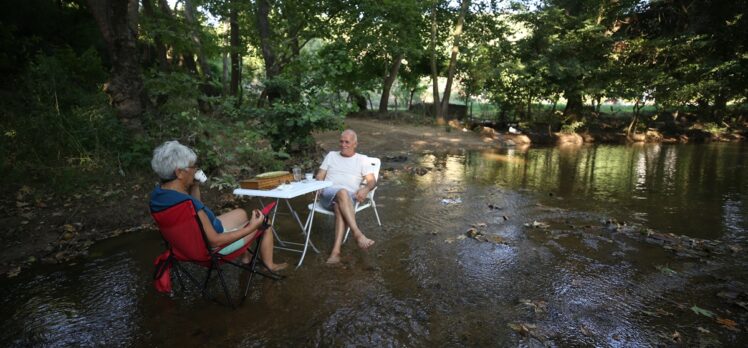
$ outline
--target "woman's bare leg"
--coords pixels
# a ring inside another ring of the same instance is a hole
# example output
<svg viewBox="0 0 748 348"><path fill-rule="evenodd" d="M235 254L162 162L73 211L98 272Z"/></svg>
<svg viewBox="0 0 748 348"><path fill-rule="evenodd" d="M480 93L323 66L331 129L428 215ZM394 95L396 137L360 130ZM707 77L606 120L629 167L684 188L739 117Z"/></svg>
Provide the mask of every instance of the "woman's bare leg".
<svg viewBox="0 0 748 348"><path fill-rule="evenodd" d="M277 264L273 262L273 254L274 236L272 227L264 232L263 238L260 244L260 256L262 260L268 268L272 271L279 271L286 268L288 264L284 262L284 263Z"/></svg>

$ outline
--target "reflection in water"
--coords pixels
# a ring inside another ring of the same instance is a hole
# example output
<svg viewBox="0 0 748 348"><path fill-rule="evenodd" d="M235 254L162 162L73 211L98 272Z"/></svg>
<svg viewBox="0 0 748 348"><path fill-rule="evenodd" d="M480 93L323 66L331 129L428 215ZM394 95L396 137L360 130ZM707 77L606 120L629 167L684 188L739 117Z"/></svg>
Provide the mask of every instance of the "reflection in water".
<svg viewBox="0 0 748 348"><path fill-rule="evenodd" d="M728 144L692 145L669 145L654 144L627 147L619 146L589 146L539 149L526 152L523 161L506 161L502 155L471 154L468 163L476 163L470 170L475 170L474 177L491 178L498 184L510 188L527 189L552 195L588 209L594 210L598 207L617 219L625 221L646 216L646 221L654 229L701 238L717 238L728 232L722 213L723 198L724 194L737 194L743 202L747 194L748 162L748 151L745 146ZM745 230L745 221L739 227ZM600 203L616 203L611 205Z"/></svg>
<svg viewBox="0 0 748 348"><path fill-rule="evenodd" d="M0 280L4 296L0 301L0 316L11 319L0 323L0 342L5 346L189 346L215 344L226 346L549 346L652 346L672 344L672 333L677 331L686 346L746 346L748 314L740 304L748 303L748 270L747 239L748 151L744 145L717 144L705 145L570 146L538 149L512 148L491 152L425 155L417 165L432 169L424 175L391 172L380 185L377 202L384 226L379 228L371 210L358 214L359 225L378 243L369 253L360 252L350 241L345 247L342 267L327 267L324 262L332 242L333 220L320 218L311 236L322 253L308 255L303 268L287 271L288 278L279 282L257 281L245 305L234 311L203 299L194 292L164 296L151 289L152 260L161 248L156 231L146 231L99 243L90 256L73 265L41 266L14 279ZM690 249L652 242L642 237L641 230L708 239L717 245L713 251L689 254ZM741 331L732 331L711 318L694 313L693 306L714 312L716 317L733 320ZM464 236L470 227L493 239L486 243ZM241 290L242 273L229 272L229 285ZM300 236L290 232L291 219L278 226L285 239ZM298 255L278 252L278 259L294 262ZM305 201L293 202L304 213Z"/></svg>

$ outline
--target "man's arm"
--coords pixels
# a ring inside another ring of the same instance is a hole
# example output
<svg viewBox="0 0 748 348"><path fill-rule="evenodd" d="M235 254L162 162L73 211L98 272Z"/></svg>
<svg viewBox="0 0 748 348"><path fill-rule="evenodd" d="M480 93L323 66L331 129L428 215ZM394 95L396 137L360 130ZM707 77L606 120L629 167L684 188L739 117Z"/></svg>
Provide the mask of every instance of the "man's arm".
<svg viewBox="0 0 748 348"><path fill-rule="evenodd" d="M316 179L319 181L324 181L324 180L326 176L326 172L328 171L321 169L319 169L318 173L317 171Z"/></svg>
<svg viewBox="0 0 748 348"><path fill-rule="evenodd" d="M375 188L377 184L375 177L373 173L369 173L364 177L367 184L360 188L356 193L356 198L359 203L363 202L369 192Z"/></svg>

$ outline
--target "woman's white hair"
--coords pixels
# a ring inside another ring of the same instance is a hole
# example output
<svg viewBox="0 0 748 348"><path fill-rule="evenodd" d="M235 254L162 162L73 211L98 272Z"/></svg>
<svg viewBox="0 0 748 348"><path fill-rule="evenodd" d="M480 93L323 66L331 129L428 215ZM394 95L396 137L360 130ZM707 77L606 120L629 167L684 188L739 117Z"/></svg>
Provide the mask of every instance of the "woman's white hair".
<svg viewBox="0 0 748 348"><path fill-rule="evenodd" d="M176 141L166 141L155 149L153 153L153 157L151 161L151 166L155 173L163 180L172 180L176 178L176 169L184 169L195 164L197 157L196 153L192 149Z"/></svg>

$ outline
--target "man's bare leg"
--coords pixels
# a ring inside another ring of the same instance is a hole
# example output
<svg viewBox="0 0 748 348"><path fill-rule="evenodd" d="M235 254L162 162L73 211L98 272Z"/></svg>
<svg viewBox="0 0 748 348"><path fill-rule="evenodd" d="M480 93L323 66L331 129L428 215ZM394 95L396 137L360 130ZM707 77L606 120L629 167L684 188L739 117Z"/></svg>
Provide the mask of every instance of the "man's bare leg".
<svg viewBox="0 0 748 348"><path fill-rule="evenodd" d="M341 188L336 195L336 218L339 213L342 217L346 225L351 228L353 235L360 249L366 249L374 244L375 242L364 235L357 225L355 218L354 204L347 190Z"/></svg>
<svg viewBox="0 0 748 348"><path fill-rule="evenodd" d="M335 220L335 239L332 251L330 256L327 261L328 264L340 263L340 257L344 230L346 226L339 208L339 204L334 204Z"/></svg>

